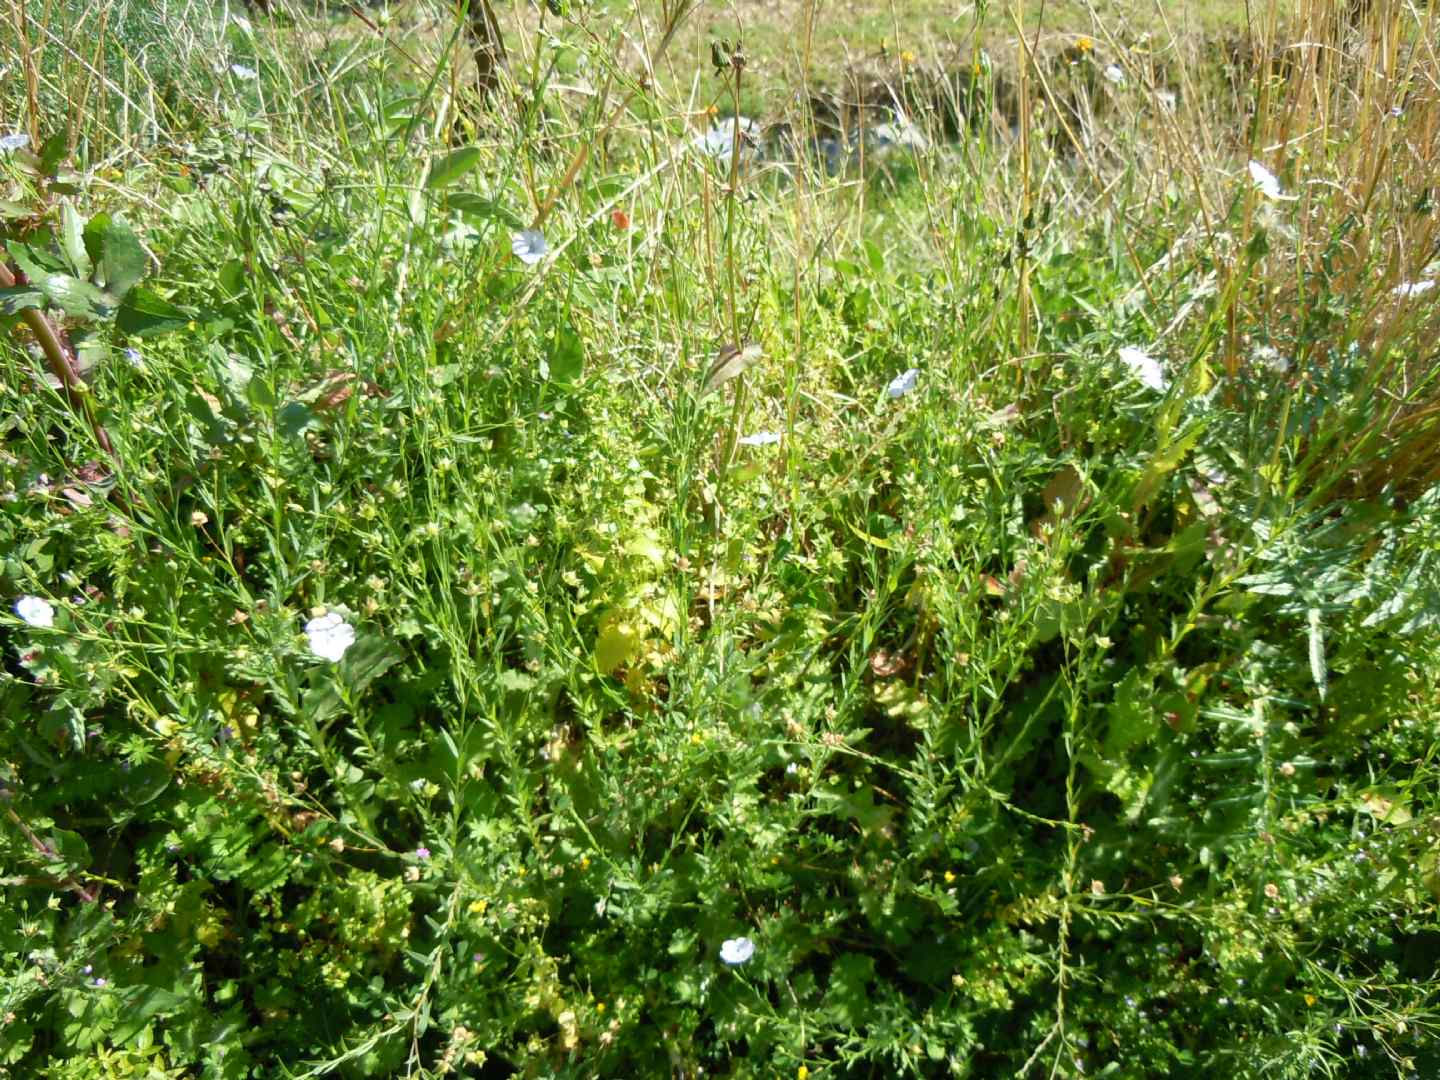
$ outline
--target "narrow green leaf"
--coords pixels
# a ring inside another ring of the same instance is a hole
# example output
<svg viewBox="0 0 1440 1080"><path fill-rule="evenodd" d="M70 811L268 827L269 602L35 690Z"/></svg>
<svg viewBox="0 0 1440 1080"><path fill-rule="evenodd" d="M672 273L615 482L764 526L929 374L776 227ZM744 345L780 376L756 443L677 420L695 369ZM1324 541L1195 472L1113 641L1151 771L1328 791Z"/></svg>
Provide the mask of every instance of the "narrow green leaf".
<svg viewBox="0 0 1440 1080"><path fill-rule="evenodd" d="M455 182L478 165L481 158L481 150L473 145L458 149L438 159L432 164L425 186L430 189L447 186Z"/></svg>
<svg viewBox="0 0 1440 1080"><path fill-rule="evenodd" d="M524 222L495 199L490 199L471 192L455 192L448 195L446 201L449 208L467 216L499 221L509 228L519 230L525 228Z"/></svg>
<svg viewBox="0 0 1440 1080"><path fill-rule="evenodd" d="M60 207L61 229L61 247L76 277L82 279L90 277L93 265L90 255L86 247L84 234L85 224L69 199L63 199Z"/></svg>

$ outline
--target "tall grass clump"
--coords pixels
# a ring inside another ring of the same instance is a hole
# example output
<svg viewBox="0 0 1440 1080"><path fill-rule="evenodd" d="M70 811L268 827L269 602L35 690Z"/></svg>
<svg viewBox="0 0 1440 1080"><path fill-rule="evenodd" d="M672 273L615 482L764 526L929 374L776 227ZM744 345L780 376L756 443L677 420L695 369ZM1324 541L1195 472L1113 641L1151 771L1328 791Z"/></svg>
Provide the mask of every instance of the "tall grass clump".
<svg viewBox="0 0 1440 1080"><path fill-rule="evenodd" d="M1226 38L1199 37L1167 9L1142 29L1079 5L976 11L958 67L922 42L897 41L893 66L860 74L817 52L818 7L805 5L786 51L760 51L737 22L694 50L700 12L688 6L500 8L507 66L477 73L469 5L139 4L21 0L0 30L0 596L0 1077L867 1076L1429 1076L1438 1069L1440 522L1435 369L1437 86L1433 5L1262 3Z"/></svg>

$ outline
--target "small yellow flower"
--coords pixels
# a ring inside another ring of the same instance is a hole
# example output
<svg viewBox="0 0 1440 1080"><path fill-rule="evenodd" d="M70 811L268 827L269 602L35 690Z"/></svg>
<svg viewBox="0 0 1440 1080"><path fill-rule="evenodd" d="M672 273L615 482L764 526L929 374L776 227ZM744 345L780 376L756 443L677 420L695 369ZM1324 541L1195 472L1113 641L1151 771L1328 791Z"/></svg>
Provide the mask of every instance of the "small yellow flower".
<svg viewBox="0 0 1440 1080"><path fill-rule="evenodd" d="M1075 41L1075 46L1082 54L1092 52L1095 44L1090 37L1082 35Z"/></svg>
<svg viewBox="0 0 1440 1080"><path fill-rule="evenodd" d="M808 1067L802 1064L797 1071L797 1080L807 1080L809 1073Z"/></svg>
<svg viewBox="0 0 1440 1080"><path fill-rule="evenodd" d="M1313 995L1308 993L1304 995L1304 1000L1307 1007L1314 1006L1318 999Z"/></svg>
<svg viewBox="0 0 1440 1080"><path fill-rule="evenodd" d="M582 856L580 862L580 868L584 870L588 869L590 862L588 856Z"/></svg>
<svg viewBox="0 0 1440 1080"><path fill-rule="evenodd" d="M605 1004L602 1002L598 1002L595 1007L597 1013L603 1013L606 1008Z"/></svg>
<svg viewBox="0 0 1440 1080"><path fill-rule="evenodd" d="M900 62L903 67L914 66L916 59L915 54L909 50L903 50L900 55Z"/></svg>
<svg viewBox="0 0 1440 1080"><path fill-rule="evenodd" d="M947 884L953 883L957 877L952 871L948 870L944 874L944 879Z"/></svg>

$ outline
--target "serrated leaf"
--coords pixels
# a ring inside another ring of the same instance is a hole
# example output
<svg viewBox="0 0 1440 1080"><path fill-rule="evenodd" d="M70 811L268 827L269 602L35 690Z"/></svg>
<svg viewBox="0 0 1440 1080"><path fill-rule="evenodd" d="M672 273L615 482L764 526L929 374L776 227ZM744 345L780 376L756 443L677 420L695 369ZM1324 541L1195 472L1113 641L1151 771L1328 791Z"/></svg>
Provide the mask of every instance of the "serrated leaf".
<svg viewBox="0 0 1440 1080"><path fill-rule="evenodd" d="M1177 438L1160 447L1148 462L1141 478L1137 483L1132 496L1132 507L1137 512L1143 508L1153 494L1161 479L1178 467L1195 447L1204 431L1205 423L1200 421Z"/></svg>
<svg viewBox="0 0 1440 1080"><path fill-rule="evenodd" d="M1137 669L1132 669L1116 686L1114 701L1108 711L1108 724L1102 750L1106 758L1118 759L1134 748L1147 742L1159 733L1160 721L1153 698L1153 691Z"/></svg>
<svg viewBox="0 0 1440 1080"><path fill-rule="evenodd" d="M472 170L479 164L481 157L481 150L473 145L458 149L438 159L432 165L425 186L430 189L446 186L455 182Z"/></svg>

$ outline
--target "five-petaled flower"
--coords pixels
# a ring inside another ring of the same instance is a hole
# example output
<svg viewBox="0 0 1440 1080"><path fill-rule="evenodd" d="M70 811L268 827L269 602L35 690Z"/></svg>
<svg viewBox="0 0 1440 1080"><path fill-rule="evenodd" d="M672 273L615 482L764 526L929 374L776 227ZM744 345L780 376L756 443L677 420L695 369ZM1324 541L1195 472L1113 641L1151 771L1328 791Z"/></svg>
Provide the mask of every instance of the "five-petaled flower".
<svg viewBox="0 0 1440 1080"><path fill-rule="evenodd" d="M740 445L749 446L760 446L778 444L782 439L782 433L767 431L761 431L740 437L737 441Z"/></svg>
<svg viewBox="0 0 1440 1080"><path fill-rule="evenodd" d="M1269 200L1295 200L1297 196L1283 194L1278 178L1259 162L1252 160L1248 166L1249 174L1254 185L1259 192Z"/></svg>
<svg viewBox="0 0 1440 1080"><path fill-rule="evenodd" d="M354 642L356 637L354 628L345 622L340 614L332 612L308 621L304 629L311 651L320 658L337 663Z"/></svg>
<svg viewBox="0 0 1440 1080"><path fill-rule="evenodd" d="M1142 350L1131 346L1126 346L1119 349L1119 359L1145 386L1153 390L1163 392L1167 384L1163 370L1158 361Z"/></svg>
<svg viewBox="0 0 1440 1080"><path fill-rule="evenodd" d="M747 937L740 937L725 940L720 949L720 958L725 964L733 966L744 964L753 957L756 947L753 941Z"/></svg>
<svg viewBox="0 0 1440 1080"><path fill-rule="evenodd" d="M888 384L886 392L890 398L897 399L912 391L918 383L919 369L911 368L897 376Z"/></svg>
<svg viewBox="0 0 1440 1080"><path fill-rule="evenodd" d="M35 596L26 595L17 599L13 606L14 613L24 622L32 627L48 629L54 626L54 607L43 599Z"/></svg>
<svg viewBox="0 0 1440 1080"><path fill-rule="evenodd" d="M511 250L515 257L528 266L537 265L548 253L548 245L542 232L537 229L525 229L512 234Z"/></svg>

